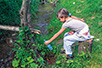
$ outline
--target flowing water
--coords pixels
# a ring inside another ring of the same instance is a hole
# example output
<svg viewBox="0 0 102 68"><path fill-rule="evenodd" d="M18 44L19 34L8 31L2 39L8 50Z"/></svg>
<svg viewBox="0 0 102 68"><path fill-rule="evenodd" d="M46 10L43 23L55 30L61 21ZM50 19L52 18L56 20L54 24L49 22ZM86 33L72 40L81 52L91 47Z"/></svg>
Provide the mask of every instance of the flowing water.
<svg viewBox="0 0 102 68"><path fill-rule="evenodd" d="M47 3L45 4L40 6L36 15L37 15L37 18L32 20L32 27L37 26L35 27L39 27L42 35L49 33L47 31L47 27L49 23L51 18L52 18L54 10L53 6L52 5L52 4Z"/></svg>

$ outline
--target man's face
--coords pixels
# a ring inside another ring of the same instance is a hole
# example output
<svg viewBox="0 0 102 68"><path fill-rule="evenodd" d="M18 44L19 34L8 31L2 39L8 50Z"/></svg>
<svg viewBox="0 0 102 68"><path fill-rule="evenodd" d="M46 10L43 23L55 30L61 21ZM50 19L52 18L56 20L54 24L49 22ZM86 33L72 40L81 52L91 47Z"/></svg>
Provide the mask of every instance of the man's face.
<svg viewBox="0 0 102 68"><path fill-rule="evenodd" d="M61 18L58 17L59 20L64 23L65 21L66 23L66 18L65 17Z"/></svg>

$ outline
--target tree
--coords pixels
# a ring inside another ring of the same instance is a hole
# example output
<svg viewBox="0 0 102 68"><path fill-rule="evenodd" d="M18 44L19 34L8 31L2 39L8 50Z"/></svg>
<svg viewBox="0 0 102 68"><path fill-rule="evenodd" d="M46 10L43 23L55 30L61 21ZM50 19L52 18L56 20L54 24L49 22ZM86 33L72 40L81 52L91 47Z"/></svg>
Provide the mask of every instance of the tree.
<svg viewBox="0 0 102 68"><path fill-rule="evenodd" d="M40 34L41 33L40 30L34 29L32 29L30 25L31 19L31 9L30 4L31 6L31 0L23 0L21 8L19 12L20 13L21 23L22 28L26 26L30 26L29 27L31 31L32 32L36 34ZM8 30L15 31L19 31L19 27L12 26L8 26L0 25L0 29Z"/></svg>

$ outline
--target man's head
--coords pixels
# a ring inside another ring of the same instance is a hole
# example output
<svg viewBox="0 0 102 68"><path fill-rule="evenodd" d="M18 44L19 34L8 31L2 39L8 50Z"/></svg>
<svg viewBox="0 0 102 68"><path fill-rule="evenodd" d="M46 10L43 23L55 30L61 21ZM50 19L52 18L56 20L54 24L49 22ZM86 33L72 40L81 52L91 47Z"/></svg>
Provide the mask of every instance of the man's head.
<svg viewBox="0 0 102 68"><path fill-rule="evenodd" d="M64 23L66 20L67 17L68 19L69 12L64 8L63 8L59 10L57 14L57 18L61 20L60 21Z"/></svg>

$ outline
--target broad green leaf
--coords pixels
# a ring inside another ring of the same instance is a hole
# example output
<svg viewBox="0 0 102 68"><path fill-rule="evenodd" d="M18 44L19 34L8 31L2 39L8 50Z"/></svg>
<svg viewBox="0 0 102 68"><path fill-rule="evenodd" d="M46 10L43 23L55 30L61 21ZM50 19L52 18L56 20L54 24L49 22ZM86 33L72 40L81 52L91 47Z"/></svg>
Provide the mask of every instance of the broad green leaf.
<svg viewBox="0 0 102 68"><path fill-rule="evenodd" d="M35 51L32 49L30 49L30 51Z"/></svg>
<svg viewBox="0 0 102 68"><path fill-rule="evenodd" d="M56 64L60 64L61 62L60 61L56 61Z"/></svg>
<svg viewBox="0 0 102 68"><path fill-rule="evenodd" d="M21 67L25 67L25 65L21 65Z"/></svg>
<svg viewBox="0 0 102 68"><path fill-rule="evenodd" d="M34 44L32 44L32 46L37 46Z"/></svg>
<svg viewBox="0 0 102 68"><path fill-rule="evenodd" d="M31 57L30 55L27 59L29 62L31 58Z"/></svg>
<svg viewBox="0 0 102 68"><path fill-rule="evenodd" d="M16 41L19 43L22 41L18 40Z"/></svg>
<svg viewBox="0 0 102 68"><path fill-rule="evenodd" d="M14 59L12 63L12 66L16 67L20 66L19 65L20 60L18 60Z"/></svg>

